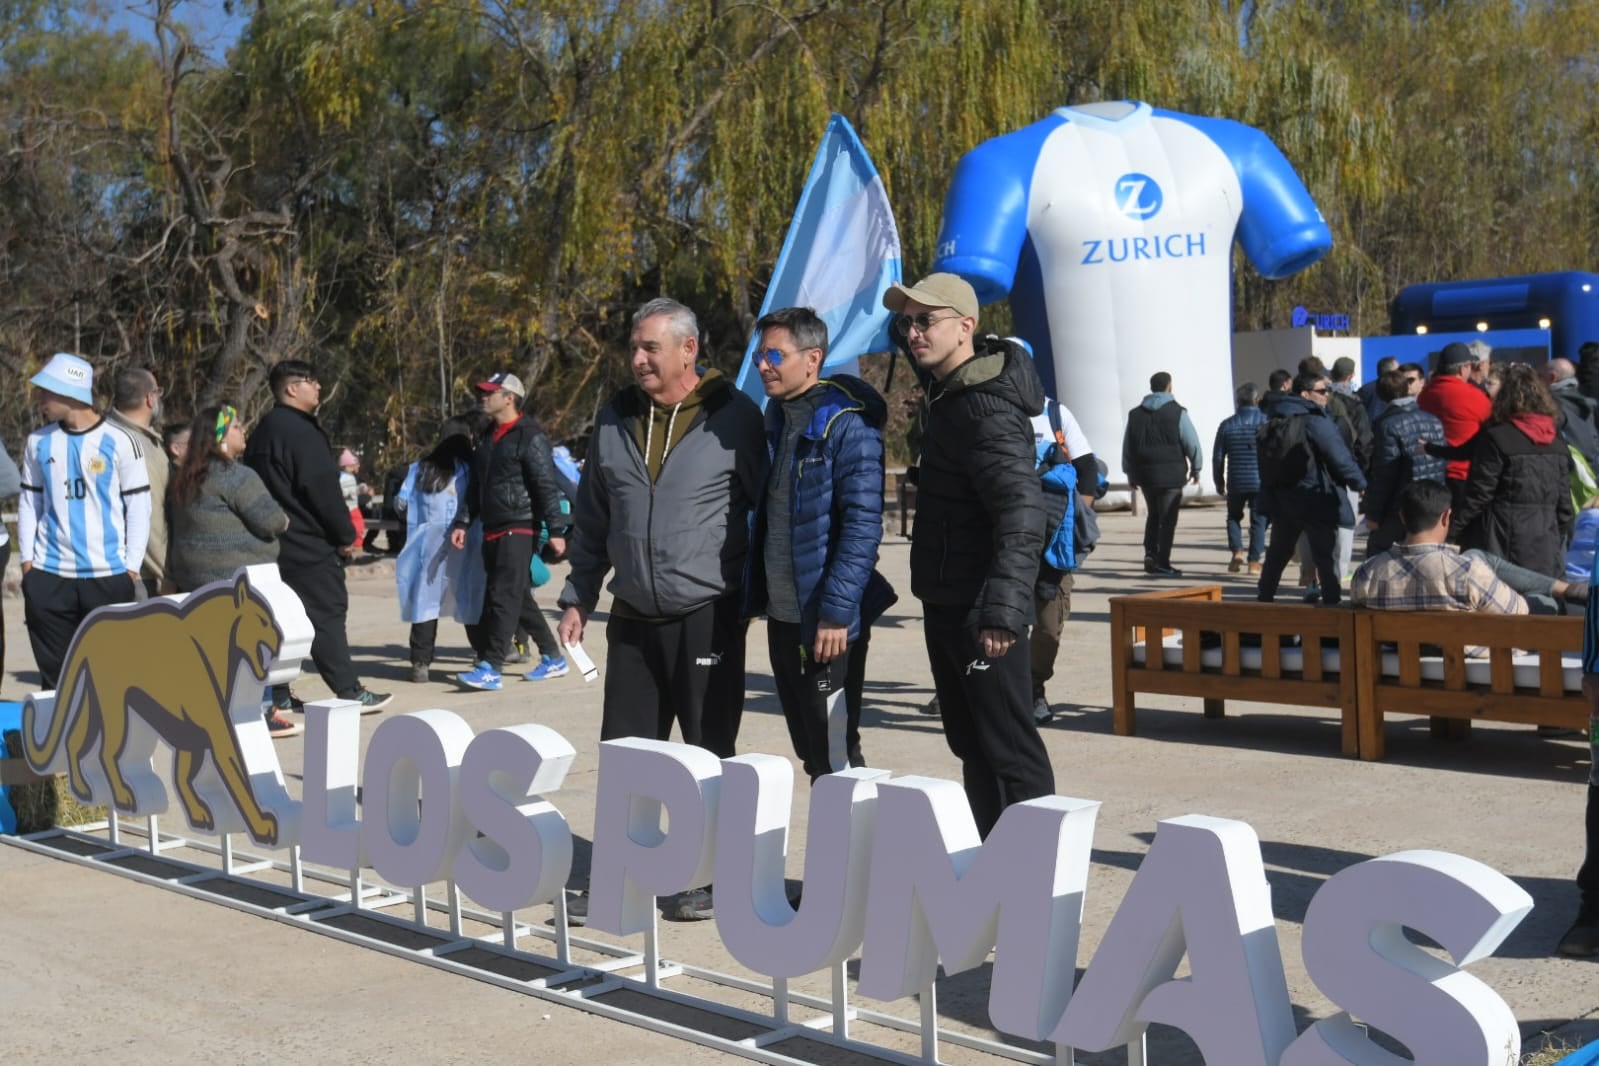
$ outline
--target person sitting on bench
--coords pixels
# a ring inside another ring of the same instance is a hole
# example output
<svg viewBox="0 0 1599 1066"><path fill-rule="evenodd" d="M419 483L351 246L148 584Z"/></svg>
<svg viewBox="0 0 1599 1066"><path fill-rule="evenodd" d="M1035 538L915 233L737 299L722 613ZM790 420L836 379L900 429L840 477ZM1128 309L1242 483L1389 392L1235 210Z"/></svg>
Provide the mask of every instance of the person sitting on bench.
<svg viewBox="0 0 1599 1066"><path fill-rule="evenodd" d="M1382 610L1423 611L1429 610L1472 611L1506 614L1559 614L1566 604L1586 605L1590 585L1556 580L1477 550L1461 552L1446 542L1452 512L1449 488L1439 481L1424 480L1409 483L1400 493L1399 510L1405 531L1405 540L1363 562L1352 580L1351 597L1354 605ZM1468 647L1467 656L1487 656L1486 648Z"/></svg>

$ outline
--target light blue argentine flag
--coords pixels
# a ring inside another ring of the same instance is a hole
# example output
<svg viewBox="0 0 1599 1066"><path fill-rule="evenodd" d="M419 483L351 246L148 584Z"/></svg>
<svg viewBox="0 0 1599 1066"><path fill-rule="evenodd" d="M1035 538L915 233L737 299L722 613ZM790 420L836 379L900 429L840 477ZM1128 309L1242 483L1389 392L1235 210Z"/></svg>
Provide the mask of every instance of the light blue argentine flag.
<svg viewBox="0 0 1599 1066"><path fill-rule="evenodd" d="M842 115L833 114L822 139L768 286L760 313L791 306L811 306L828 326L830 348L823 370L839 371L852 367L861 355L892 348L889 330L892 315L881 304L887 287L902 280L899 236L883 183L850 124ZM752 336L738 378L738 386L764 408L765 394L752 358L759 335Z"/></svg>

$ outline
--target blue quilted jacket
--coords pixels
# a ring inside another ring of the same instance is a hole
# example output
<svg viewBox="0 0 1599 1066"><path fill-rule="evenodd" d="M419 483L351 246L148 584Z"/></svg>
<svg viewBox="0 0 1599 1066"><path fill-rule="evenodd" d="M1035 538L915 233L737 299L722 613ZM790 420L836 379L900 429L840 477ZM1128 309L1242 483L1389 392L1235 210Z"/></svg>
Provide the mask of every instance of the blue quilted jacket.
<svg viewBox="0 0 1599 1066"><path fill-rule="evenodd" d="M1441 445L1445 443L1445 429L1438 418L1420 408L1413 399L1406 398L1389 404L1374 424L1375 445L1367 492L1363 502L1363 513L1368 518L1379 521L1397 512L1399 495L1405 486L1414 480L1432 480L1443 482L1446 476L1446 462L1418 450L1417 441L1422 440Z"/></svg>
<svg viewBox="0 0 1599 1066"><path fill-rule="evenodd" d="M1256 436L1258 427L1266 422L1266 417L1257 406L1252 405L1238 409L1237 413L1226 419L1219 425L1213 446L1212 469L1218 493L1256 493L1261 488Z"/></svg>
<svg viewBox="0 0 1599 1066"><path fill-rule="evenodd" d="M794 447L791 491L793 569L804 641L810 645L821 620L848 626L851 643L896 598L891 586L874 570L883 531L884 458L882 428L886 420L886 403L873 388L857 378L841 375L825 379L814 400L811 416ZM749 555L748 614L762 613L768 600L765 569L766 507L764 497L756 511L755 540ZM782 430L782 403L767 404L767 458L775 455Z"/></svg>

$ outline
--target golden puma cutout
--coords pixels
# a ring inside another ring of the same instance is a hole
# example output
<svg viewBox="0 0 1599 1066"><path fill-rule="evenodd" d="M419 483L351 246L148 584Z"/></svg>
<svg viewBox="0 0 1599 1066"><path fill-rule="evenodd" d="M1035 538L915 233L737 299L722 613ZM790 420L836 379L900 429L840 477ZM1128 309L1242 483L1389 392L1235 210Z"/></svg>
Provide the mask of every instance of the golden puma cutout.
<svg viewBox="0 0 1599 1066"><path fill-rule="evenodd" d="M218 822L194 785L208 752L225 787L255 840L266 845L277 842L278 818L261 808L251 789L247 769L230 713L241 662L264 687L272 661L282 649L283 636L266 602L241 572L231 585L209 586L178 604L154 599L133 610L90 617L76 634L67 655L46 739L36 742L35 707L31 701L24 707L23 738L26 758L39 771L51 764L64 741L70 789L84 802L92 799L82 764L97 739L101 740L100 759L117 809L135 811L136 799L119 765L129 738L130 716L137 715L174 749L174 780L190 824L199 829L213 830Z"/></svg>

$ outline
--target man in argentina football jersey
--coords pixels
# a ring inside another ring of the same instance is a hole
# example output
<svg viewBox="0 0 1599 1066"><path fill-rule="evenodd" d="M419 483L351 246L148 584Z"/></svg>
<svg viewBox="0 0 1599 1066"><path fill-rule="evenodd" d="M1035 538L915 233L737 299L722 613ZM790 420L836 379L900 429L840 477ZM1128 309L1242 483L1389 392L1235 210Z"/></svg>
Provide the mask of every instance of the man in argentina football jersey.
<svg viewBox="0 0 1599 1066"><path fill-rule="evenodd" d="M131 601L148 540L152 503L148 471L127 431L107 422L93 407L91 366L77 355L57 354L31 380L34 402L46 424L28 436L24 452L18 519L18 544L26 625L45 691L56 689L61 666L77 627L92 610L108 604Z"/></svg>

